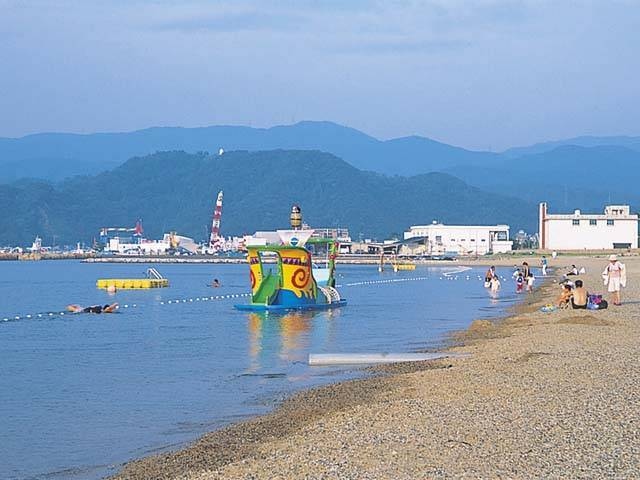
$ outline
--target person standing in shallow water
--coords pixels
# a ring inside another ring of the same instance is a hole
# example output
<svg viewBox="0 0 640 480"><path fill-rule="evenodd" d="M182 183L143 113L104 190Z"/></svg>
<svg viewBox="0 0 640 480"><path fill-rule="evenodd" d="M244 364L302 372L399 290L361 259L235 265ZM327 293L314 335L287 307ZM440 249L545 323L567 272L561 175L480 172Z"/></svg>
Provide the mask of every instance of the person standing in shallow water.
<svg viewBox="0 0 640 480"><path fill-rule="evenodd" d="M525 261L522 263L522 267L521 270L524 277L526 279L528 278L530 273L530 269L528 264L529 263Z"/></svg>
<svg viewBox="0 0 640 480"><path fill-rule="evenodd" d="M545 276L547 275L547 267L548 263L546 257L544 256L542 256L541 263L542 275Z"/></svg>
<svg viewBox="0 0 640 480"><path fill-rule="evenodd" d="M490 285L491 280L496 277L495 268L495 266L491 266L487 271L485 275L485 286L489 287Z"/></svg>
<svg viewBox="0 0 640 480"><path fill-rule="evenodd" d="M609 262L602 274L603 275L604 283L608 288L608 292L612 294L612 301L613 305L621 305L621 296L620 291L622 287L626 287L626 270L624 264L619 262L616 255L609 255Z"/></svg>

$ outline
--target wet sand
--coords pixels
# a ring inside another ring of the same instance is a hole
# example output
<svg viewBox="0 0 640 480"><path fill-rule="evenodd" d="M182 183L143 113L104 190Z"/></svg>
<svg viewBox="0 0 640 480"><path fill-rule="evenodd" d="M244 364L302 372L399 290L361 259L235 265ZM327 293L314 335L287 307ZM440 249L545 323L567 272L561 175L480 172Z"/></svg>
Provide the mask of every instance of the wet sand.
<svg viewBox="0 0 640 480"><path fill-rule="evenodd" d="M453 335L451 351L472 353L470 358L379 367L380 376L310 390L293 396L273 413L208 434L181 451L147 458L128 464L116 478L139 479L186 479L339 478L362 479L467 478L640 478L640 257L621 259L627 264L629 285L623 292L623 305L603 311L562 310L543 314L538 308L556 299L560 286L550 281L518 306L510 317L497 321L475 321L467 331ZM557 267L574 263L588 270L582 277L589 292L604 293L600 275L607 259L559 258L551 263Z"/></svg>

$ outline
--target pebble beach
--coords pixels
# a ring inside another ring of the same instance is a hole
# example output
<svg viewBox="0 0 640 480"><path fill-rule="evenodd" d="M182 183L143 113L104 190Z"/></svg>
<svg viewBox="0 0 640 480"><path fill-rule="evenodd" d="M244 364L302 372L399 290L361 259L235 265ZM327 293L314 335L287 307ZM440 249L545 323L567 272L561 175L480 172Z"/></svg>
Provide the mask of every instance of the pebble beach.
<svg viewBox="0 0 640 480"><path fill-rule="evenodd" d="M449 351L471 355L421 363L376 367L377 376L314 389L294 395L270 414L233 425L207 435L184 449L131 462L113 479L293 479L540 478L640 478L640 257L620 257L627 267L628 284L622 293L623 304L602 311L564 310L542 313L539 308L555 301L559 293L558 275L573 263L587 270L581 277L589 293L607 293L600 275L608 260L603 256L599 258L560 257L549 262L555 271L505 319L475 321L469 329L451 336ZM512 289L511 282L504 282L502 289Z"/></svg>

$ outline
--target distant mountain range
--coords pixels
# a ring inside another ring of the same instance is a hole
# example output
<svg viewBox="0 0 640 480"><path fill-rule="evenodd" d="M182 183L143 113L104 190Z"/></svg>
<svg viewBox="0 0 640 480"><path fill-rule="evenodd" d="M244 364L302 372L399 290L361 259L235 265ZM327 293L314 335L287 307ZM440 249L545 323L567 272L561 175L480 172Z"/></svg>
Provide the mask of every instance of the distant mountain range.
<svg viewBox="0 0 640 480"><path fill-rule="evenodd" d="M500 189L513 194L509 187L529 180L530 189L519 194L536 201L545 197L547 192L539 186L546 184L554 203L559 199L584 197L594 200L588 209L610 197L606 188L594 180L593 173L583 174L587 168L590 172L607 170L613 161L631 184L635 184L640 174L640 137L617 136L607 137L579 137L510 149L502 153L472 151L438 142L425 137L413 136L382 141L354 129L329 122L306 121L287 126L278 126L266 129L237 126L216 126L197 128L154 128L124 133L71 134L45 133L14 139L0 138L0 183L27 177L58 181L73 175L98 173L109 170L135 156L142 156L161 151L216 152L220 149L258 151L277 149L316 150L331 153L359 169L394 175L410 176L437 171L450 172L475 185ZM617 193L633 193L625 187Z"/></svg>
<svg viewBox="0 0 640 480"><path fill-rule="evenodd" d="M617 203L630 204L636 209L640 209L640 152L618 146L597 146L589 147L566 145L545 152L529 154L514 158L503 160L489 167L473 165L460 165L443 170L485 190L518 197L529 202L548 201L554 210L572 211L578 209L600 212L605 204Z"/></svg>
<svg viewBox="0 0 640 480"><path fill-rule="evenodd" d="M393 233L399 234L411 225L440 220L446 223L508 223L514 228L535 229L537 206L523 200L481 190L445 173L432 173L408 177L392 177L360 170L333 155L316 151L294 151L276 150L263 152L227 152L223 156L177 152L165 152L132 159L111 171L92 176L76 177L54 185L42 181L26 180L0 186L0 244L28 244L36 234L43 237L45 244L51 244L54 235L60 244L89 241L98 235L100 227L133 225L138 218L143 218L146 234L154 238L171 229L198 239L206 238L216 194L221 188L226 195L221 229L225 235L251 233L257 230L287 227L291 203L300 203L305 221L316 227L348 226L353 237L376 236L381 239Z"/></svg>
<svg viewBox="0 0 640 480"><path fill-rule="evenodd" d="M70 240L92 236L100 225L130 223L133 216L152 220L158 231L174 228L198 236L204 232L206 222L200 223L208 214L211 191L223 187L228 178L235 179L228 187L233 190L236 184L261 193L265 199L273 197L272 207L290 204L297 195L308 196L307 188L327 188L327 196L321 203L334 202L332 183L343 185L335 172L363 180L362 186L347 180L355 193L361 193L364 202L351 206L353 196L344 185L339 191L344 204L331 203L331 211L345 212L331 221L320 211L318 220L327 225L349 224L358 232L383 236L391 232L398 232L410 224L437 218L448 224L464 220L475 223L513 222L511 226L536 231L535 218L529 216L529 207L541 201L549 201L551 211L601 211L606 203L629 203L635 211L640 210L640 137L580 137L511 149L501 153L472 151L416 136L381 141L354 129L328 122L301 122L294 125L264 129L232 126L218 126L198 128L152 128L135 132L80 135L51 133L32 135L16 139L0 138L0 204L23 211L27 205L35 210L19 218L12 214L0 216L0 225L12 218L29 237L42 230ZM302 192L280 192L271 170L287 175L282 169L282 160L291 156L318 163ZM231 159L247 162L254 157L246 151L255 152L266 172L251 183L244 182L233 170L217 170ZM458 205L454 200L460 196L468 198L472 190L475 197L493 193L500 202L513 203L513 208L499 208L488 200L492 212L502 211L507 216L484 215L488 210L477 210L474 215L470 205ZM205 159L213 170L204 176L210 183L199 187L202 198L188 191L186 178L195 158ZM402 213L379 218L369 217L366 205L376 205L381 191L386 191L383 209L402 204ZM152 207L162 205L170 210L187 198L197 203L184 202L185 216L156 215ZM159 192L141 189L142 184L159 188L161 182L164 195L172 198L170 203L163 202ZM428 192L437 191L434 178L441 178L449 190L436 196ZM403 198L420 184L428 196ZM274 220L263 225L257 217L249 224L259 228L282 225ZM143 209L140 214L131 212L129 204L118 204L120 197ZM269 190L262 186L258 178L271 179L274 183ZM243 233L242 223L230 224L232 233ZM113 183L127 186L137 193L117 190ZM8 231L0 239L24 238L22 232L13 238ZM154 178L165 170L170 177L161 179ZM451 208L445 209L443 198L449 198ZM227 151L221 158L216 155L220 147ZM441 171L445 176L424 175ZM181 171L181 162L186 162L187 171ZM78 224L71 224L77 217L84 220ZM362 191L365 185L371 185L371 191ZM241 201L242 195L239 191L235 202ZM244 215L252 209L245 205ZM386 178L379 174L402 177ZM117 197L105 198L106 192ZM315 203L306 208L320 208ZM90 175L72 179L73 175ZM90 207L95 213L85 214ZM49 186L46 182L62 182ZM195 155L174 152L185 151Z"/></svg>
<svg viewBox="0 0 640 480"><path fill-rule="evenodd" d="M615 146L624 147L640 153L640 137L626 136L581 136L568 139L562 140L539 143L530 146L511 148L502 153L511 158L547 152L563 146L595 147L608 146Z"/></svg>
<svg viewBox="0 0 640 480"><path fill-rule="evenodd" d="M288 126L278 126L266 129L237 126L216 126L197 128L178 128L170 127L154 128L124 133L69 134L51 133L37 134L15 139L0 138L0 165L13 164L11 171L0 172L0 181L9 181L28 176L57 180L76 174L95 173L106 170L131 158L161 151L216 152L221 148L228 151L235 150L259 151L277 149L318 150L334 154L359 169L394 175L412 175L440 170L455 165L489 163L500 160L500 155L488 152L476 152L438 142L424 137L414 136L382 141L354 129L328 122L313 122L307 121ZM84 163L86 168L78 169L78 163ZM20 164L23 172L15 168Z"/></svg>

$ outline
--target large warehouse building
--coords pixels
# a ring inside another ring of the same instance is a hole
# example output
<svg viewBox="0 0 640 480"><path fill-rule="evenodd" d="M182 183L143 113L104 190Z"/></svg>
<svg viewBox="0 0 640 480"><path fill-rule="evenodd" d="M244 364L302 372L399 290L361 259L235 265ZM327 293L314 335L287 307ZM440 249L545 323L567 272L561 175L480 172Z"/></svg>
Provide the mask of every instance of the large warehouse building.
<svg viewBox="0 0 640 480"><path fill-rule="evenodd" d="M610 205L605 207L604 214L585 214L577 210L570 214L549 214L547 203L540 203L539 208L539 234L540 248L550 250L594 250L599 249L638 248L638 224L639 218L637 214L631 214L629 205Z"/></svg>

